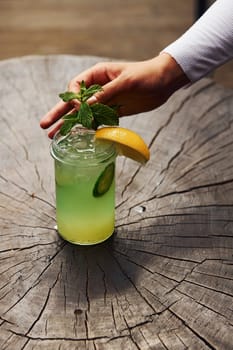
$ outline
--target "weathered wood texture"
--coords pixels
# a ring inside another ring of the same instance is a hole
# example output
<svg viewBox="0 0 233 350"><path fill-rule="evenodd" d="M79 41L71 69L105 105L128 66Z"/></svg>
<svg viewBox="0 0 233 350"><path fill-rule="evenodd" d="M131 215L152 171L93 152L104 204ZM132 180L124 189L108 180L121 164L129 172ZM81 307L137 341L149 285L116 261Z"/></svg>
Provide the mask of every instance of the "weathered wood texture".
<svg viewBox="0 0 233 350"><path fill-rule="evenodd" d="M211 80L204 80L187 89L178 92L162 107L150 113L123 119L121 124L139 132L150 146L151 160L144 168L129 159L118 158L117 211L116 232L112 239L103 244L91 247L77 247L64 242L56 234L53 163L49 153L49 142L44 131L39 128L39 118L58 100L57 94L65 89L69 79L80 71L98 61L99 58L63 56L29 57L0 62L0 229L0 350L57 350L73 349L106 350L133 349L178 350L188 349L197 350L208 349L229 350L233 348L233 236L233 92L216 85Z"/></svg>

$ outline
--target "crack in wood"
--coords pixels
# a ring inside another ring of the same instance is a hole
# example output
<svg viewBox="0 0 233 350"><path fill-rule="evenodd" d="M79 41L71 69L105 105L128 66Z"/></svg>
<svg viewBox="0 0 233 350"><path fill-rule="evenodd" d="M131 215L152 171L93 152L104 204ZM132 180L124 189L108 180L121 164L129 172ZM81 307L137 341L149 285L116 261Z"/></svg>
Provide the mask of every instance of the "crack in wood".
<svg viewBox="0 0 233 350"><path fill-rule="evenodd" d="M23 228L29 228L36 229L47 230L51 231L50 230L57 232L57 229L53 227L45 226L35 225L37 226L22 224L17 223L19 222L14 222L7 219L1 218L0 216L0 220L8 222L10 226L15 226ZM29 237L26 235L22 235L18 234L17 237ZM0 236L3 237L3 235Z"/></svg>
<svg viewBox="0 0 233 350"><path fill-rule="evenodd" d="M233 278L221 276L222 275L213 274L199 271L195 271L196 274L198 274L210 277L214 277L219 278L224 280L233 281ZM213 260L211 259L205 259L211 261Z"/></svg>
<svg viewBox="0 0 233 350"><path fill-rule="evenodd" d="M115 252L120 255L121 255L128 261L145 270L151 274L152 274L154 273L155 272L146 267L138 263L137 263L131 259L130 259L128 255L123 253L123 252L116 249L114 249L114 253Z"/></svg>
<svg viewBox="0 0 233 350"><path fill-rule="evenodd" d="M227 100L232 99L232 92L230 92L229 95L223 96L222 96L204 111L204 113L200 114L198 118L197 119L198 121L203 122L203 119L211 112L216 108L223 103L224 104ZM228 128L229 130L229 127Z"/></svg>
<svg viewBox="0 0 233 350"><path fill-rule="evenodd" d="M192 92L192 98L204 93L205 91L206 90L212 87L215 88L216 86L215 82L212 80L210 79L205 81L205 85L203 86L198 87L198 89L197 90Z"/></svg>
<svg viewBox="0 0 233 350"><path fill-rule="evenodd" d="M0 273L0 275L6 274L6 272L10 271L10 270L15 268L16 267L22 265L20 264L24 264L28 262L31 262L31 259L27 260L24 260L17 263L13 265L12 265L5 270ZM13 274L9 276L12 281L12 277L18 274L20 274L20 275L16 281L15 282L15 283L20 279L24 280L23 279L21 275L21 272L25 269L27 268L28 269L27 267L24 267L20 269L15 271ZM9 281L7 281L6 284L1 287L0 290L4 289L9 283ZM33 265L31 268L32 271L33 267Z"/></svg>
<svg viewBox="0 0 233 350"><path fill-rule="evenodd" d="M182 100L181 102L177 109L172 112L168 119L158 130L152 139L148 147L151 148L154 142L162 131L165 128L170 124L173 118L183 107L190 99L191 97L191 95ZM124 194L129 186L134 180L141 168L141 165L136 171L135 173L131 178L128 184L124 186L124 188L122 191L121 196L123 197ZM174 157L174 159L170 160L167 166L167 170L168 169L171 163L183 150L185 142L181 145L181 149L178 152ZM119 208L128 201L129 198L127 198L116 206L117 210ZM161 175L163 172L162 170ZM166 170L165 168L164 171Z"/></svg>
<svg viewBox="0 0 233 350"><path fill-rule="evenodd" d="M40 177L40 174L38 169L37 164L34 164L35 173L36 173L38 180L38 181L40 184L40 186L43 192L46 193L47 193L47 192L43 185L43 178Z"/></svg>
<svg viewBox="0 0 233 350"><path fill-rule="evenodd" d="M177 337L181 342L184 346L185 347L184 350L188 350L189 348L184 342L182 338L180 337L178 333L175 332L177 331L174 332Z"/></svg>
<svg viewBox="0 0 233 350"><path fill-rule="evenodd" d="M185 280L186 276L190 274L197 266L194 266L185 276L181 281L178 281L162 274L148 269L142 265L137 263L134 261L128 258L125 254L121 253L126 259L127 260L141 268L145 269L145 270L154 275L156 274L163 277L164 278L171 280L177 283L173 288L164 294L165 295L170 293L174 290ZM179 299L172 303L171 305L167 306L162 303L157 297L157 296L144 286L143 287L144 289L156 298L156 299L161 305L161 306L165 307L165 309L161 311L163 312L167 310L176 303ZM155 312L155 314L159 314L162 312ZM156 282L162 285L159 281L156 280Z"/></svg>
<svg viewBox="0 0 233 350"><path fill-rule="evenodd" d="M190 205L183 207L177 207L177 210L195 209L214 209L219 208L223 209L228 208L233 208L233 204L221 204L215 203L217 204L213 203L215 204L197 205Z"/></svg>
<svg viewBox="0 0 233 350"><path fill-rule="evenodd" d="M45 325L45 334L47 337L48 331L48 321L46 318Z"/></svg>
<svg viewBox="0 0 233 350"><path fill-rule="evenodd" d="M111 303L111 310L114 326L117 331L117 327L116 322L114 308L112 300Z"/></svg>
<svg viewBox="0 0 233 350"><path fill-rule="evenodd" d="M16 251L17 252L28 250L30 250L36 247L45 246L49 246L57 243L55 242L49 242L47 243L37 243L33 245L19 248L10 248L5 250L1 250L0 253L11 252L11 251L14 252ZM57 246L59 246L58 243Z"/></svg>
<svg viewBox="0 0 233 350"><path fill-rule="evenodd" d="M53 243L55 242L51 242L47 243L38 243L31 246L21 248L15 247L17 248L11 248L3 250L0 250L0 254L10 252L16 252L25 250L29 250L36 247L41 246L47 246L55 244ZM6 259L8 258L3 258Z"/></svg>
<svg viewBox="0 0 233 350"><path fill-rule="evenodd" d="M85 256L86 260L86 284L85 288L86 294L87 306L87 310L85 310L85 322L86 338L88 340L90 340L89 336L88 323L88 314L90 311L90 301L88 287L89 289L89 269L87 256Z"/></svg>
<svg viewBox="0 0 233 350"><path fill-rule="evenodd" d="M37 317L32 324L28 330L25 334L26 336L31 332L35 325L40 319L43 313L47 306L50 296L51 293L53 289L57 283L61 274L61 270L62 266L61 266L56 278L53 284L52 283L52 287L50 287L48 291L47 296L43 305Z"/></svg>
<svg viewBox="0 0 233 350"><path fill-rule="evenodd" d="M78 334L77 332L78 318L78 313L76 312L74 312L75 317L73 329L73 332L75 335L76 338Z"/></svg>
<svg viewBox="0 0 233 350"><path fill-rule="evenodd" d="M63 305L64 303L64 311L66 315L67 298L66 293L66 285L64 282L63 290L64 300ZM76 320L77 322L77 315L75 312Z"/></svg>
<svg viewBox="0 0 233 350"><path fill-rule="evenodd" d="M9 142L5 142L5 141L2 137L1 140L1 145L4 145L6 150L6 151L11 153L11 156L10 156L17 164L19 168L22 166L22 161L21 163L19 159L18 161L18 157L15 157L15 151L14 147L10 147L12 146ZM17 173L20 177L22 179L23 179L22 175L19 174L21 173L18 173L17 169L15 169ZM0 177L1 179L1 175Z"/></svg>
<svg viewBox="0 0 233 350"><path fill-rule="evenodd" d="M105 271L104 270L101 266L100 263L97 263L97 265L102 273L103 278L102 276L102 278L104 287L104 303L106 306L107 292L106 277Z"/></svg>
<svg viewBox="0 0 233 350"><path fill-rule="evenodd" d="M163 175L164 173L168 171L174 160L176 160L181 154L184 151L185 145L187 141L185 141L181 144L180 148L169 160L166 167L165 168L161 170L160 175L159 173L158 177ZM166 178L166 175L164 175L161 179L159 183L153 188L151 192L153 193L154 192L160 187ZM174 182L176 182L175 180Z"/></svg>
<svg viewBox="0 0 233 350"><path fill-rule="evenodd" d="M0 220L6 223L6 227L12 226L16 226L32 228L38 228L52 230L58 231L57 230L53 225L53 227L49 226L43 226L39 225L35 226L31 225L20 224L11 220L9 220L8 216L6 217L0 217ZM56 218L53 217L41 211L40 214L42 213L50 219L56 222ZM10 214L10 211L8 206L7 208L2 206L1 207L9 212L8 215ZM38 212L38 211L33 209L32 207L28 206L29 208L34 210L37 214ZM41 217L36 217L38 216L34 215L34 219L36 218L40 218L38 219L41 220ZM26 215L25 219L27 220L28 217ZM0 236L2 237L5 235L3 234ZM5 236L9 236L7 233ZM23 219L23 217L20 218ZM19 235L20 237L20 234Z"/></svg>
<svg viewBox="0 0 233 350"><path fill-rule="evenodd" d="M133 280L131 278L125 271L117 258L113 255L112 255L118 266L123 275L130 281L131 285L132 285L139 295L153 311L153 312L157 312L156 311L151 303L145 298L137 287Z"/></svg>
<svg viewBox="0 0 233 350"><path fill-rule="evenodd" d="M128 339L128 329L123 329L125 330L120 333L126 332L125 333L127 334L121 334L111 337L109 337L109 340L108 338L107 343L109 343L116 340L121 339L126 339L124 338Z"/></svg>
<svg viewBox="0 0 233 350"><path fill-rule="evenodd" d="M15 325L15 323L10 321L6 319L1 316L0 315L0 320L4 322L1 323L1 327L4 323L6 323L10 325Z"/></svg>
<svg viewBox="0 0 233 350"><path fill-rule="evenodd" d="M182 217L180 218L187 217L195 217L200 216L204 218L206 217L206 213L195 213L192 212L188 213L169 213L162 215L149 215L137 218L137 220L125 223L126 224L120 224L116 225L116 229L121 228L123 227L137 224L146 220L148 221L149 220L156 219L165 218L165 219L173 217ZM176 223L170 223L158 224L153 223L153 227L162 227L169 226L167 227L175 226L178 224ZM151 227L151 225L147 225L149 226L144 226L143 228ZM134 208L133 207L129 209L131 210ZM120 219L125 219L123 218L122 218Z"/></svg>
<svg viewBox="0 0 233 350"><path fill-rule="evenodd" d="M66 337L39 337L33 336L27 333L26 334L15 331L11 329L8 329L8 331L14 335L24 338L26 338L29 342L30 340L35 341L39 341L43 342L52 341L59 341L78 342L89 341L104 340L108 340L115 339L105 336L101 336L91 337L87 339L86 337L82 338Z"/></svg>
<svg viewBox="0 0 233 350"><path fill-rule="evenodd" d="M208 222L204 221L195 221L185 222L181 221L181 222L170 223L166 223L162 224L153 223L153 225L145 225L140 229L148 229L153 228L153 230L157 228L162 228L169 227L167 228L176 227L179 225L185 226L185 225L189 226L190 225L208 225ZM163 232L163 237L166 236L178 237L187 238L192 238L192 237L205 239L213 237L224 237L224 235L210 234L203 236L199 235L195 236L175 235L169 232L170 233ZM137 224L146 220L152 220L160 217L156 216L148 216L134 221L129 222L131 223L117 225L116 228L122 228ZM141 240L134 238L124 238L118 237L119 242L121 240L134 242L140 242ZM160 244L162 243L153 241L153 239L143 239L143 244L144 243L148 242L149 243L153 243L153 245L162 245ZM196 216L201 215L204 217L208 216L205 214L190 214L187 216L192 216L190 215ZM211 221L220 222L225 222L225 220L214 220L214 219ZM149 235L160 235L160 233L158 233L154 231L154 232ZM133 231L136 233L141 231L138 229ZM232 237L230 234L225 236L227 237ZM228 220L230 223L233 222L233 220ZM186 216L184 214L180 216L182 217ZM171 216L173 216L168 214L167 217Z"/></svg>
<svg viewBox="0 0 233 350"><path fill-rule="evenodd" d="M48 205L54 209L55 209L55 206L53 205L48 201L40 197L35 194L32 195L27 189L19 185L13 181L8 179L7 179L1 175L0 176L5 182L6 182L11 184L17 188L21 190L25 193L30 197L32 197L38 200L39 200ZM20 201L16 199L17 198L11 196L6 193L0 191L1 194L8 197L9 198L20 203L25 203L24 201Z"/></svg>
<svg viewBox="0 0 233 350"><path fill-rule="evenodd" d="M139 332L147 345L147 349L146 347L147 350L151 349L153 350L153 348L151 348L151 347L148 341L144 335L141 329L139 329Z"/></svg>
<svg viewBox="0 0 233 350"><path fill-rule="evenodd" d="M178 303L182 298L182 297L178 299L173 302L167 306L162 303L160 304L164 306L164 309L160 311L158 311L156 315L161 315L168 311L171 311L171 307L172 307Z"/></svg>
<svg viewBox="0 0 233 350"><path fill-rule="evenodd" d="M151 251L143 250L141 249L131 248L128 250L139 252L144 254L144 253L149 255L161 257L176 261L181 261L195 263L199 263L201 262L197 260L193 260L184 258L175 257L158 253Z"/></svg>
<svg viewBox="0 0 233 350"><path fill-rule="evenodd" d="M25 156L25 160L29 160L29 154L27 148L21 141L19 137L19 134L13 127L14 124L10 123L8 120L8 119L4 118L4 114L3 112L2 114L2 122L4 122L8 128L12 133L14 137L17 141L17 144L21 147L23 151ZM3 111L4 110L6 114L5 115L9 115L8 116L9 120L14 120L14 118L15 116L11 114L10 116L10 111L9 109L6 111L3 105L2 107Z"/></svg>
<svg viewBox="0 0 233 350"><path fill-rule="evenodd" d="M228 179L228 180L210 183L202 184L204 185L193 186L187 189L182 190L178 190L174 191L159 195L156 195L150 198L148 198L148 202L155 199L159 199L175 195L187 193L197 190L203 189L204 188L208 188L220 186L224 186L224 185L233 183L233 179Z"/></svg>
<svg viewBox="0 0 233 350"><path fill-rule="evenodd" d="M127 184L126 183L121 193L121 197L123 198L125 193L126 192L128 187L133 183L135 178L139 172L142 166L138 166L138 167L135 172L135 173L131 175L130 180ZM122 201L118 207L119 207L124 204L124 203L128 201L128 197L125 201Z"/></svg>
<svg viewBox="0 0 233 350"><path fill-rule="evenodd" d="M182 324L186 327L201 341L210 349L213 350L217 350L214 346L207 341L204 337L195 330L183 319L173 310L170 309L170 311L177 319L181 321Z"/></svg>
<svg viewBox="0 0 233 350"><path fill-rule="evenodd" d="M210 155L207 156L197 160L198 161L191 163L192 167L191 167L180 175L178 178L174 179L174 183L176 183L182 179L190 173L192 173L195 167L196 167L207 160L212 159L210 158L217 157L215 156L221 153L219 152L215 152L214 154Z"/></svg>
<svg viewBox="0 0 233 350"><path fill-rule="evenodd" d="M188 279L185 280L191 284L199 286L209 290L213 291L217 293L221 293L223 295L230 296L228 297L233 297L233 294L228 293L221 290L221 291L210 287L204 284L201 284Z"/></svg>
<svg viewBox="0 0 233 350"><path fill-rule="evenodd" d="M190 295L179 289L179 286L177 286L177 291L181 294L189 298L199 305L205 308L210 311L215 313L215 314L220 316L221 317L225 319L229 325L233 326L233 322L232 324L227 317L219 312L203 303L202 303L198 300L197 300ZM190 283L191 282L187 280L186 282Z"/></svg>
<svg viewBox="0 0 233 350"><path fill-rule="evenodd" d="M28 344L30 340L28 338L25 343L20 350L24 350L27 345Z"/></svg>
<svg viewBox="0 0 233 350"><path fill-rule="evenodd" d="M7 343L13 338L13 334L9 334L9 336L1 345L1 350L3 350L7 349L8 345L7 347ZM6 348L5 346L6 344Z"/></svg>
<svg viewBox="0 0 233 350"><path fill-rule="evenodd" d="M166 350L170 350L165 344L163 340L161 338L160 333L157 334L159 341L160 339L161 344L163 345Z"/></svg>
<svg viewBox="0 0 233 350"><path fill-rule="evenodd" d="M10 310L14 308L26 295L40 283L40 279L43 274L44 274L51 264L52 261L64 247L66 244L65 242L56 253L50 258L49 263L42 271L39 275L34 282L17 301L6 310L3 315L7 314Z"/></svg>
<svg viewBox="0 0 233 350"><path fill-rule="evenodd" d="M197 145L196 144L196 149L194 146L189 149L189 151L193 153L199 150L205 145L208 143L211 144L211 142L210 141L214 139L219 135L223 134L225 131L229 131L229 126L226 127L226 128L222 130L223 129L221 129L217 131L212 135L208 138L207 138L202 142ZM195 137L198 132L199 131L196 131L193 137Z"/></svg>
<svg viewBox="0 0 233 350"><path fill-rule="evenodd" d="M139 346L135 340L134 339L132 335L132 328L130 327L129 326L126 319L124 315L123 316L124 320L127 327L129 337L134 345L135 345L138 350L141 350Z"/></svg>
<svg viewBox="0 0 233 350"><path fill-rule="evenodd" d="M161 126L157 131L153 137L149 145L149 148L151 148L153 144L163 130L164 129L170 124L173 118L183 107L191 98L191 95L187 96L185 96L183 100L179 103L178 107L172 111L166 122L162 125Z"/></svg>

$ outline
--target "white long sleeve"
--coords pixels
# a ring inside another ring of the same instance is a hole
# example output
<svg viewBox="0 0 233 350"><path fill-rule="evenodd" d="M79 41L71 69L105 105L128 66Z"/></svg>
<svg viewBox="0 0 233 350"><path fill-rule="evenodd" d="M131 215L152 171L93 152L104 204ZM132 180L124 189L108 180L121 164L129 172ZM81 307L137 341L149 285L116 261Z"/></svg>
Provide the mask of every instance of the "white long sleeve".
<svg viewBox="0 0 233 350"><path fill-rule="evenodd" d="M205 76L219 66L233 58L233 0L217 0L204 14L200 19L196 22L178 39L163 50L165 52L171 55L181 67L191 82L194 82Z"/></svg>

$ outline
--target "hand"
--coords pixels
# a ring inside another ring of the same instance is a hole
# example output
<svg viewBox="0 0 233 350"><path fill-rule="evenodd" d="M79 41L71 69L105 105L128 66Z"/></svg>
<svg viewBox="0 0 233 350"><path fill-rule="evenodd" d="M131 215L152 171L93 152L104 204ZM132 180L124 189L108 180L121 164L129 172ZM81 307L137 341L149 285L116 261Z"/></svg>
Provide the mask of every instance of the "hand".
<svg viewBox="0 0 233 350"><path fill-rule="evenodd" d="M97 93L89 99L88 103L100 102L110 105L119 105L119 116L125 116L148 111L160 106L178 89L188 83L189 81L182 70L173 58L167 54L164 53L152 59L140 62L105 62L99 63L87 70L83 72L71 80L68 89L75 92L79 91L80 82L84 80L87 86L94 84L98 84L103 87L103 91ZM50 110L41 120L40 125L43 128L47 128L56 122L55 126L49 131L48 136L52 138L56 131L61 127L62 123L61 116L79 108L79 102L75 100L67 103L61 101Z"/></svg>

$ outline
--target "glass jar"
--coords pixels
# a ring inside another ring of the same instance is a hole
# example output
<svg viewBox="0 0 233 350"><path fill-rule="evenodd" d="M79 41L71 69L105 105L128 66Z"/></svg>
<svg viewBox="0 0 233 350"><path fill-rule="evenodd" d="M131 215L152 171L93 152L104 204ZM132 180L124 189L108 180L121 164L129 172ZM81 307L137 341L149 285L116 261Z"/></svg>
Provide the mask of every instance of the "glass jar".
<svg viewBox="0 0 233 350"><path fill-rule="evenodd" d="M51 146L51 154L54 159L55 163L56 197L56 214L58 231L62 238L74 244L87 245L96 244L104 241L111 236L114 230L115 220L115 169L116 151L113 144L106 142L95 140L95 131L77 127L67 136L62 136L58 131L53 140Z"/></svg>

